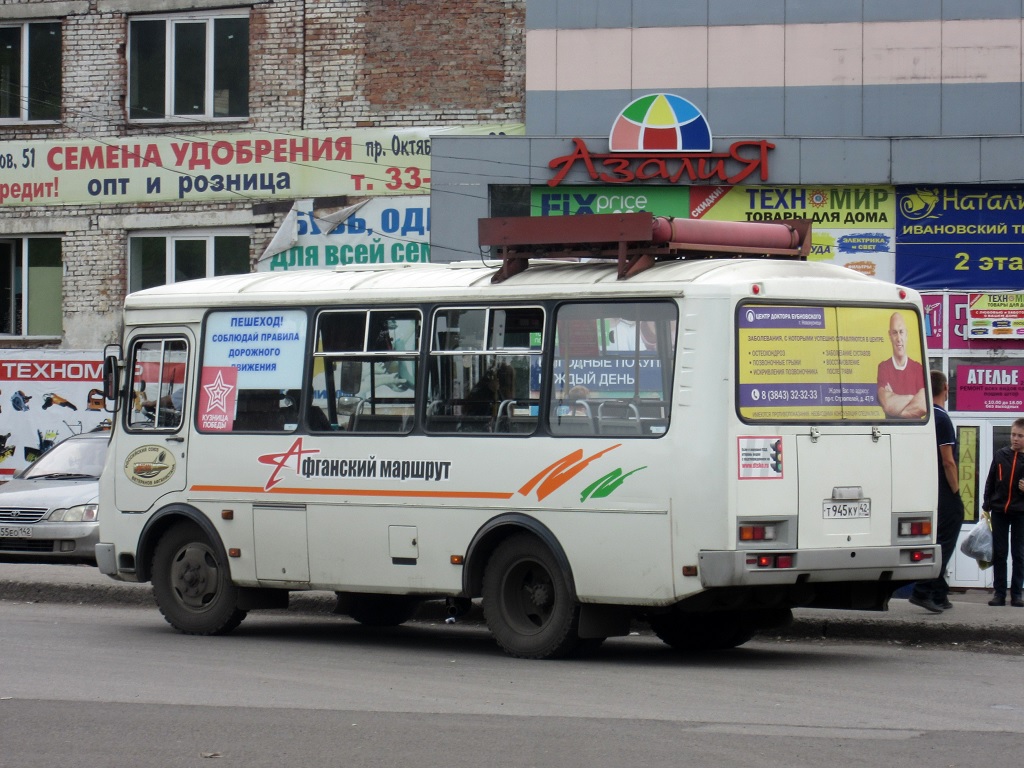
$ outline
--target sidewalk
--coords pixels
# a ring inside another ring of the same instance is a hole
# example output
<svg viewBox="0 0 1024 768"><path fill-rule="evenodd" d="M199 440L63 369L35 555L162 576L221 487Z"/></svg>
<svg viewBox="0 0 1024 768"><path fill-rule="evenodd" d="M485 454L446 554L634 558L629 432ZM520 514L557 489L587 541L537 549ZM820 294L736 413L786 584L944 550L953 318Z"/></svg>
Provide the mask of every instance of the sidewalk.
<svg viewBox="0 0 1024 768"><path fill-rule="evenodd" d="M1024 609L987 606L991 593L982 589L949 595L954 608L935 615L910 604L906 599L892 599L887 612L845 611L795 608L793 625L784 629L765 632L765 638L838 639L866 640L913 645L961 646L968 650L977 649L1024 653ZM0 601L67 603L86 605L119 605L155 608L149 584L137 584L113 581L93 567L69 565L27 565L0 563ZM289 611L328 613L334 608L334 595L329 592L292 593ZM431 601L420 614L420 619L439 620L443 618L443 602ZM466 621L478 620L472 612Z"/></svg>

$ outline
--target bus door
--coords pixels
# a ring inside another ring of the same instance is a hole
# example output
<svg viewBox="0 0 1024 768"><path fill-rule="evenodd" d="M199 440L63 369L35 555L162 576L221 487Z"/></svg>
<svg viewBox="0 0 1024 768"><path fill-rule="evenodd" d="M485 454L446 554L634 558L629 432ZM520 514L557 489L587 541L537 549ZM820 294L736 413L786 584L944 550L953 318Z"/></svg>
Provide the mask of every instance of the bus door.
<svg viewBox="0 0 1024 768"><path fill-rule="evenodd" d="M137 336L127 349L128 378L117 438L114 442L120 473L115 484L116 507L123 512L142 512L151 509L167 494L183 491L186 486L186 463L191 405L190 352L195 346L190 330L184 329L167 331L159 336Z"/></svg>
<svg viewBox="0 0 1024 768"><path fill-rule="evenodd" d="M810 435L799 435L796 440L799 493L799 522L798 539L801 548L826 548L872 546L888 546L891 542L892 472L891 437L886 434L871 435L869 428L865 434L828 434L823 428L812 428Z"/></svg>

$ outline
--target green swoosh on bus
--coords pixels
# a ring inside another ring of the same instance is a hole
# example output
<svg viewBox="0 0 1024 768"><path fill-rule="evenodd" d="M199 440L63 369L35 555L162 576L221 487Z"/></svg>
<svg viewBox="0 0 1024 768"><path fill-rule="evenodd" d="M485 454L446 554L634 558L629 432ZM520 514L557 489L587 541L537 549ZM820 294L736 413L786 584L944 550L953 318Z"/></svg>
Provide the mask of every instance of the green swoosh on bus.
<svg viewBox="0 0 1024 768"><path fill-rule="evenodd" d="M647 468L643 466L624 474L622 469L618 468L607 474L596 481L583 490L580 497L581 502L586 500L590 497L597 498L603 498L608 496L616 490L630 475Z"/></svg>

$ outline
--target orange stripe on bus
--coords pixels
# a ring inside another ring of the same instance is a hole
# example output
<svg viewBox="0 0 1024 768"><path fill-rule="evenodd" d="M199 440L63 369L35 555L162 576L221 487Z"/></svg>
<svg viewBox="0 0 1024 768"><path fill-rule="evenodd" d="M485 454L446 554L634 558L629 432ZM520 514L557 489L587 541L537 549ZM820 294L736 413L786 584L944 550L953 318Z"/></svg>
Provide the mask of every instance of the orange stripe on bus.
<svg viewBox="0 0 1024 768"><path fill-rule="evenodd" d="M511 499L513 493L456 491L416 491L357 489L335 489L289 488L277 487L267 490L261 487L208 485L194 485L189 488L194 492L222 492L252 494L279 494L326 495L377 497L418 498L477 499Z"/></svg>

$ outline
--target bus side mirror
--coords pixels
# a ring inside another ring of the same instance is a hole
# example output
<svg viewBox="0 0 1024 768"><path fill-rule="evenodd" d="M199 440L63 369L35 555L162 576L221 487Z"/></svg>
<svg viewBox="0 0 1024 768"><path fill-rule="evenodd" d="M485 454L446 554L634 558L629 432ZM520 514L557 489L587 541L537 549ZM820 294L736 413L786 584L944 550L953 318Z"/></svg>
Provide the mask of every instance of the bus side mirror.
<svg viewBox="0 0 1024 768"><path fill-rule="evenodd" d="M105 352L103 363L103 395L106 401L114 401L111 410L116 410L119 392L119 383L118 379L119 365L119 355L115 354L107 354L112 350L109 346Z"/></svg>

